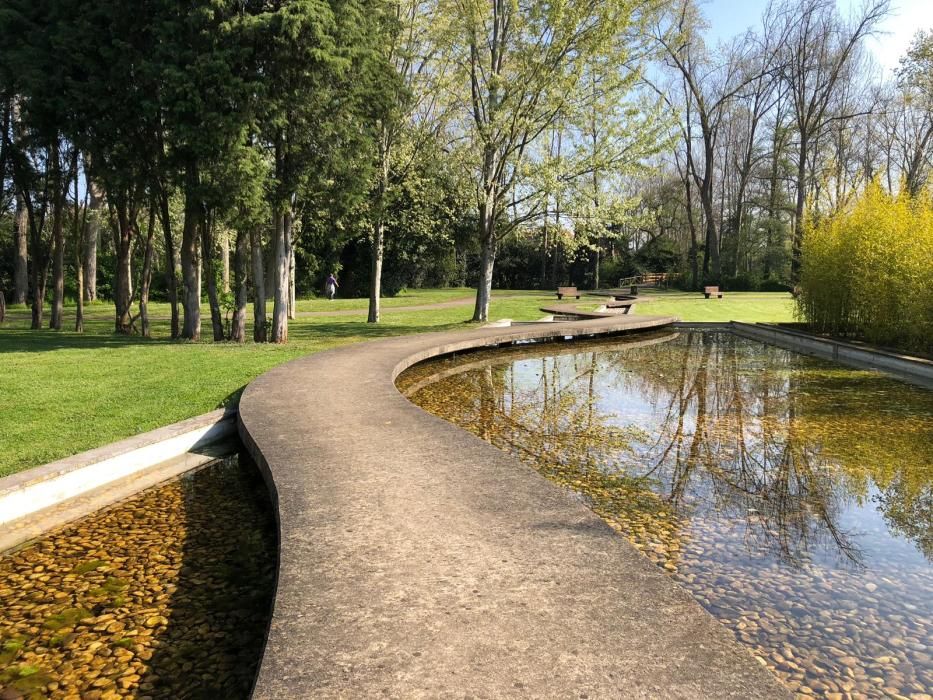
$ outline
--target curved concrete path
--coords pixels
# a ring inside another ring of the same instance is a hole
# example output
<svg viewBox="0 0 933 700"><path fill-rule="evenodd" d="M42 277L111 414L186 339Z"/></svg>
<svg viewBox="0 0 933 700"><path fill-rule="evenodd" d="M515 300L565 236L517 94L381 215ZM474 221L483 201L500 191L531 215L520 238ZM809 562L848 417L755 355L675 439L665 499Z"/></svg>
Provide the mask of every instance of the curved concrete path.
<svg viewBox="0 0 933 700"><path fill-rule="evenodd" d="M599 519L575 495L548 482L528 466L474 436L410 404L394 387L394 376L418 360L458 350L536 338L596 335L665 326L674 318L620 316L616 318L398 337L311 355L272 370L250 384L239 403L239 427L242 438L264 472L277 505L280 534L279 580L269 635L254 694L255 698L387 697L410 698L595 697L636 698L788 698L777 681L683 590Z"/></svg>

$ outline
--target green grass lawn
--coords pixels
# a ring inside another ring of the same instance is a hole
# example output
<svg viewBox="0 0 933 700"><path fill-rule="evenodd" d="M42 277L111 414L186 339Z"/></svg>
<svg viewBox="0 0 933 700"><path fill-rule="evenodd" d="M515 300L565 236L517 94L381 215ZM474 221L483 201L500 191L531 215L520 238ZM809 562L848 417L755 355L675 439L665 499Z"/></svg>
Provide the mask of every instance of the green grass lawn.
<svg viewBox="0 0 933 700"><path fill-rule="evenodd" d="M250 380L272 367L299 356L345 344L393 335L470 327L471 305L404 313L391 308L466 299L473 293L468 289L415 290L384 301L382 324L365 324L366 299L303 300L297 305L300 312L359 308L360 316L332 317L301 316L290 322L289 343L285 346L203 342L195 343L168 341L168 305L152 303L153 340L119 337L112 334L113 307L97 303L86 308L86 333L29 330L29 309L12 309L0 330L0 472L2 476L206 412L235 400ZM701 295L652 295L653 302L637 305L636 313L674 315L690 321L743 320L793 320L789 295L733 294L722 300L703 300ZM533 320L543 316L538 307L557 301L550 292L495 292L490 311L491 319ZM202 312L202 333L209 337L210 323L206 307ZM65 328L73 326L74 307L65 311Z"/></svg>
<svg viewBox="0 0 933 700"><path fill-rule="evenodd" d="M689 292L645 290L642 295L646 302L635 305L634 314L653 315L672 315L689 322L723 322L732 321L757 322L790 322L794 320L794 301L789 293L783 292L768 293L762 292L733 293L725 292L722 299L705 299L702 293Z"/></svg>
<svg viewBox="0 0 933 700"><path fill-rule="evenodd" d="M397 307L412 306L454 301L471 298L475 296L475 290L468 288L447 288L437 289L404 290L395 297L381 299L381 309L385 310ZM298 312L312 312L346 310L361 310L364 314L368 309L368 298L341 298L339 288L336 299L330 300L319 298L301 299L297 300L296 307Z"/></svg>

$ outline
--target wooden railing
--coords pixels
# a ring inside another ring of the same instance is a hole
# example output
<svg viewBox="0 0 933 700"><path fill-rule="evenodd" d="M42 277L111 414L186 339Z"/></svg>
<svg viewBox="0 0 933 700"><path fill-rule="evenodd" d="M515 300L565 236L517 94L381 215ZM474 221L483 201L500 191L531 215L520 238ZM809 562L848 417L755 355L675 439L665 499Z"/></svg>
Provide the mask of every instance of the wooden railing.
<svg viewBox="0 0 933 700"><path fill-rule="evenodd" d="M666 283L668 278L668 273L645 273L645 274L623 278L619 280L618 288L622 288L634 286L652 286L657 287Z"/></svg>

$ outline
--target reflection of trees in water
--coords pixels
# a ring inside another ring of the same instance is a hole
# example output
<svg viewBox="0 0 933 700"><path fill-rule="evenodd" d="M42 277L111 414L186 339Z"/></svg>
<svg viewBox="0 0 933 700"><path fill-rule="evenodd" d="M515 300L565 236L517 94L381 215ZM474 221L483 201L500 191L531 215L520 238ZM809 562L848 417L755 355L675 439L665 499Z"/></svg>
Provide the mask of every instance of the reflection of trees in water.
<svg viewBox="0 0 933 700"><path fill-rule="evenodd" d="M925 487L916 491L903 472L899 472L876 497L877 504L882 513L889 528L914 542L928 560L933 560L933 483L927 482Z"/></svg>
<svg viewBox="0 0 933 700"><path fill-rule="evenodd" d="M612 415L599 411L595 380L597 373L597 353L535 359L534 381L529 384L529 376L518 377L515 365L488 366L477 371L479 403L475 408L479 416L480 436L547 464L582 472L611 463L621 451L628 451L631 439L638 431L615 426ZM522 367L522 375L532 375L531 367L527 364Z"/></svg>
<svg viewBox="0 0 933 700"><path fill-rule="evenodd" d="M748 344L730 335L715 336L694 332L668 348L670 369L660 373L630 354L613 356L612 363L635 372L618 376L653 405L660 415L653 442L642 451L644 474L659 478L665 495L679 512L694 510L743 522L749 549L766 549L787 563L804 564L813 545L829 546L855 565L860 563L860 553L838 522L841 500L844 496L819 448L801 434L796 419L796 384L793 373L787 371L789 353L767 351L766 367L748 353Z"/></svg>
<svg viewBox="0 0 933 700"><path fill-rule="evenodd" d="M727 334L688 333L659 347L592 345L571 354L538 349L540 356L520 359L516 352L471 356L474 368L418 390L416 402L535 464L549 476L589 494L598 512L638 520L638 527L672 527L672 514L729 520L743 528L748 550L770 552L789 564L802 565L818 547L857 567L862 556L838 520L852 499L864 501L873 483L880 492L876 500L889 526L912 540L930 558L933 529L931 395L881 377L835 366ZM609 409L617 395L632 398L653 409L648 423L637 427L624 424L643 422L616 415Z"/></svg>

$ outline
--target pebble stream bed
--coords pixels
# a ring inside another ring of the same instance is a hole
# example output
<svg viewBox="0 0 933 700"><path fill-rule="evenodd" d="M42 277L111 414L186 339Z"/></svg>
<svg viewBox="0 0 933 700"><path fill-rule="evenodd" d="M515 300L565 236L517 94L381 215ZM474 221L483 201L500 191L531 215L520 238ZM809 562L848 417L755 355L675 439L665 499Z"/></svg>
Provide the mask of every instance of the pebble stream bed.
<svg viewBox="0 0 933 700"><path fill-rule="evenodd" d="M249 697L271 612L276 560L275 526L267 493L255 467L232 456L140 494L0 556L0 700L51 698L106 700L114 698L149 698L232 699Z"/></svg>
<svg viewBox="0 0 933 700"><path fill-rule="evenodd" d="M829 700L880 698L932 700L933 675L933 393L871 372L859 371L723 333L691 332L484 351L415 366L399 377L398 386L413 402L518 456L552 480L579 493L596 513L684 587L799 698L823 697Z"/></svg>

